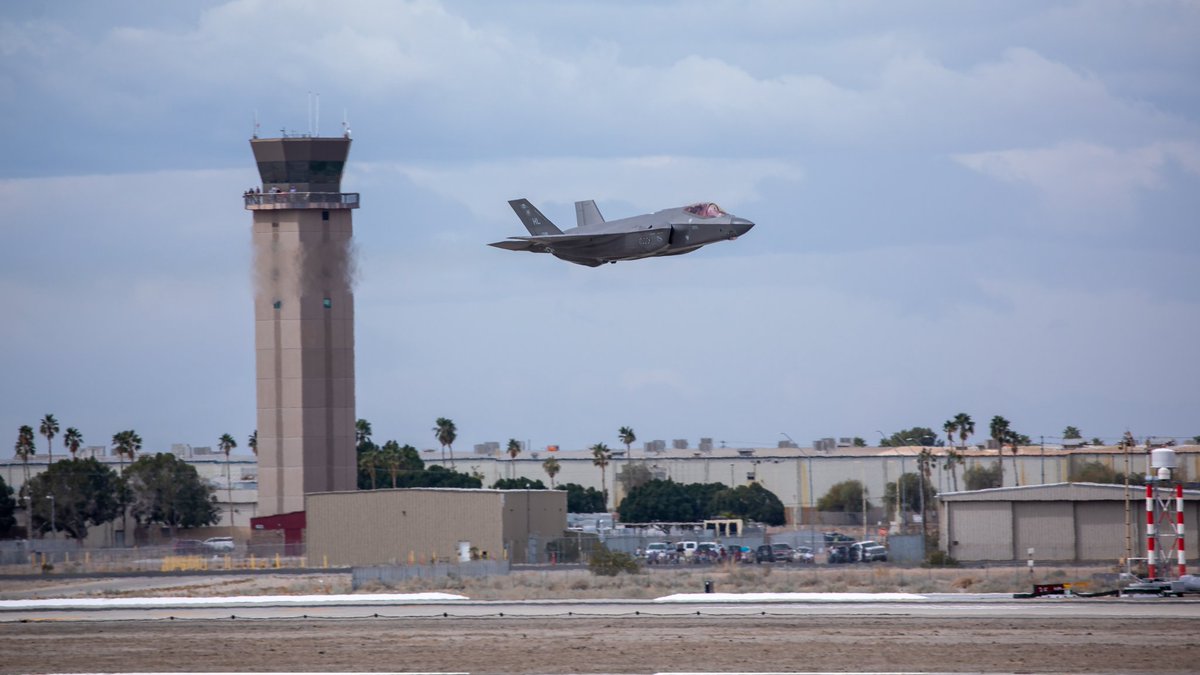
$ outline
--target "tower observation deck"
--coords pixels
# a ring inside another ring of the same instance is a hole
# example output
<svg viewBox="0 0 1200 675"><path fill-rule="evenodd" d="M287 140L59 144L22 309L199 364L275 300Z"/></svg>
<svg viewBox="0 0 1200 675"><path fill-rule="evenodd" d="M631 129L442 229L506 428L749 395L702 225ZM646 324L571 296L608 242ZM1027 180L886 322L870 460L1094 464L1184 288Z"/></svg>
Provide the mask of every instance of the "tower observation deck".
<svg viewBox="0 0 1200 675"><path fill-rule="evenodd" d="M341 192L341 179L351 142L348 137L287 136L250 141L263 185L243 194L245 208L252 212L254 253L258 484L259 492L258 517L303 510L306 493L356 489L353 271L351 211L359 207L359 194Z"/></svg>

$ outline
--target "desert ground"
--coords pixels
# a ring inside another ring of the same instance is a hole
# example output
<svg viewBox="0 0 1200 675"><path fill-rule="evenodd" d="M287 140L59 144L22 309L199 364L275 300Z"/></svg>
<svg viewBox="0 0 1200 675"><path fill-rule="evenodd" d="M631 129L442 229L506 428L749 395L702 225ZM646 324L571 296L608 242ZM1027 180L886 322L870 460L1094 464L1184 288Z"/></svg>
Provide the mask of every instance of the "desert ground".
<svg viewBox="0 0 1200 675"><path fill-rule="evenodd" d="M1074 616L1040 617L1025 611L1009 616L989 612L977 617L880 616L861 605L848 605L845 612L771 616L626 616L479 617L313 619L309 618L0 622L5 645L0 673L54 672L237 671L452 671L478 673L619 673L744 671L1111 673L1192 673L1200 669L1200 619L1171 617L1130 619L1088 616L1086 608ZM596 577L583 570L532 571L488 579L412 583L405 588L371 588L369 592L451 591L480 600L535 600L595 597L657 597L679 592L697 592L708 578L723 592L866 590L924 592L987 591L990 585L1015 585L1025 591L1025 578L1006 572L877 569L656 570L639 576ZM145 578L0 580L0 597L105 597L350 592L348 575L332 573L300 576L172 577ZM1045 570L1044 576L1077 580L1090 575L1087 570ZM1190 603L1200 618L1200 603L1188 599L1163 601Z"/></svg>

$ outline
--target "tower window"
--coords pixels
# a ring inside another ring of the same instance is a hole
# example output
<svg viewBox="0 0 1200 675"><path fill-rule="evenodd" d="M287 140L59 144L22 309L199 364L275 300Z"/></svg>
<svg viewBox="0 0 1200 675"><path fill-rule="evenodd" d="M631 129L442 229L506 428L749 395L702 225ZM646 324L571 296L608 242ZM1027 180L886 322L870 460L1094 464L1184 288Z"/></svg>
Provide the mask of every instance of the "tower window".
<svg viewBox="0 0 1200 675"><path fill-rule="evenodd" d="M272 222L271 225L272 228L278 228L279 226L279 222Z"/></svg>
<svg viewBox="0 0 1200 675"><path fill-rule="evenodd" d="M281 301L277 300L273 303L273 308L277 310L281 309L282 303Z"/></svg>
<svg viewBox="0 0 1200 675"><path fill-rule="evenodd" d="M330 298L324 298L323 300L323 304L324 308L329 309L332 307L332 303Z"/></svg>
<svg viewBox="0 0 1200 675"><path fill-rule="evenodd" d="M327 210L323 210L322 213L322 220L324 221L328 221L329 219L329 211Z"/></svg>

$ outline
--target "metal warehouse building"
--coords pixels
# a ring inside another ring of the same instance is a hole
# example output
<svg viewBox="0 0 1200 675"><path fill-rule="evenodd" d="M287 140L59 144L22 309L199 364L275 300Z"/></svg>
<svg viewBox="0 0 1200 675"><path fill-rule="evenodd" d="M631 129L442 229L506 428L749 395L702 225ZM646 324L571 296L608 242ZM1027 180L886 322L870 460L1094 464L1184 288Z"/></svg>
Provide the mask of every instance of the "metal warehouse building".
<svg viewBox="0 0 1200 675"><path fill-rule="evenodd" d="M960 561L1011 561L1028 559L1028 549L1033 548L1035 560L1065 561L1116 561L1126 558L1127 532L1132 545L1132 558L1145 557L1146 517L1145 486L1132 486L1128 489L1129 529L1126 525L1126 488L1122 485L1083 483L1052 484L939 494L940 549ZM1200 511L1200 491L1188 490L1184 492L1185 540L1192 548L1198 540L1195 535ZM1189 558L1196 559L1195 550L1187 550Z"/></svg>
<svg viewBox="0 0 1200 675"><path fill-rule="evenodd" d="M507 559L516 564L541 560L547 542L562 537L567 525L566 491L556 490L507 490L430 488L317 493L306 495L308 559L327 562L332 565L369 565L456 560L464 546L482 558Z"/></svg>

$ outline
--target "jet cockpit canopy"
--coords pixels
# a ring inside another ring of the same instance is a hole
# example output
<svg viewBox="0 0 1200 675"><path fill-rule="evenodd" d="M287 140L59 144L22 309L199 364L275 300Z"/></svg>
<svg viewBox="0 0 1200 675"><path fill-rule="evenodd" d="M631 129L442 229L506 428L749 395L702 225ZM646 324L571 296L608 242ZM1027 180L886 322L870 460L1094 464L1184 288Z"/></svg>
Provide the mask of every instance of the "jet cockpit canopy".
<svg viewBox="0 0 1200 675"><path fill-rule="evenodd" d="M699 203L684 207L684 210L689 213L701 218L714 218L729 215L714 203Z"/></svg>

